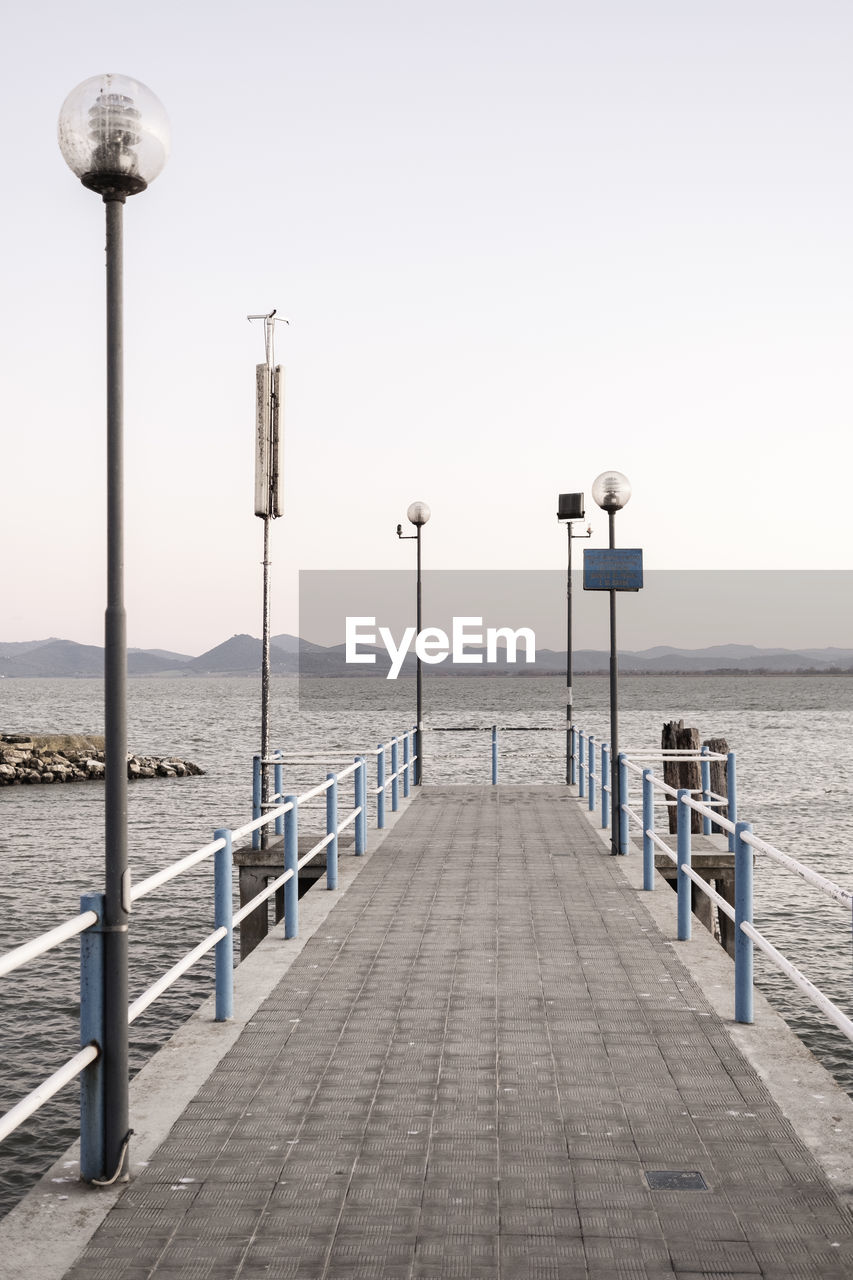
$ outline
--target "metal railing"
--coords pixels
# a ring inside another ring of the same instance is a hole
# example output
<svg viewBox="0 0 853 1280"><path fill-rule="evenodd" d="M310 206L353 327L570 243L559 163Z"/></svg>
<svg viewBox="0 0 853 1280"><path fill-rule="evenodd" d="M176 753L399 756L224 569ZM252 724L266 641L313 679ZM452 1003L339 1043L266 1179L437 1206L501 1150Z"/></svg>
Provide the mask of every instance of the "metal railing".
<svg viewBox="0 0 853 1280"><path fill-rule="evenodd" d="M354 853L363 856L367 847L368 794L376 798L376 826L382 829L386 819L386 792L390 787L392 813L399 808L399 783L402 778L404 799L410 795L411 773L416 757L413 730L356 757L345 769L327 773L325 781L298 795L281 795L284 758L276 752L276 794L264 813L254 813L252 821L237 829L217 829L213 841L133 886L129 894L132 904L210 858L214 858L214 929L128 1006L129 1025L211 950L215 951L215 1021L225 1021L233 1016L234 928L280 889L284 889L284 935L287 940L298 935L298 871L325 848L327 889L338 887L338 836L354 825ZM80 1050L0 1118L0 1142L73 1080L81 1077L81 1176L95 1181L103 1167L103 1083L101 1066L104 1054L103 997L104 961L104 893L82 894L80 914L0 956L0 977L10 974L68 940L80 935ZM272 826L283 839L283 873L237 911L233 907L233 844ZM316 797L325 797L326 834L300 857L298 851L299 809ZM339 784L351 776L353 780L353 805L347 814L339 813ZM368 757L376 759L376 787L368 787ZM386 771L386 753L391 750L391 772Z"/></svg>
<svg viewBox="0 0 853 1280"><path fill-rule="evenodd" d="M843 1012L754 926L754 853L759 853L792 872L851 913L853 909L853 893L752 833L752 824L738 820L735 754L720 755L704 749L701 753L689 750L642 753L619 755L621 809L618 849L625 856L630 850L630 823L638 825L642 836L643 890L652 891L655 884L655 849L665 854L677 867L677 940L686 942L691 936L692 890L695 885L734 924L735 1022L752 1024L754 1016L754 947L758 947L848 1039L853 1040L853 1019ZM727 834L729 851L734 854L734 904L728 901L692 868L692 815L695 811L702 817L703 834L711 834L714 828ZM578 798L587 798L590 811L595 809L595 780L600 777L603 791L608 791L609 748L602 743L600 772L596 772L594 738L579 731L570 748L578 763ZM697 792L665 783L645 762L652 760L694 761L700 765L701 789ZM675 853L655 830L655 799L659 792L666 808L675 807L677 816ZM727 795L714 794L710 787L710 761L726 760ZM640 775L642 788L641 813L630 805L629 779ZM602 801L601 827L608 826L609 806Z"/></svg>
<svg viewBox="0 0 853 1280"><path fill-rule="evenodd" d="M499 747L500 743L499 734L503 732L531 733L550 732L565 732L565 726L502 726L494 725L462 726L435 726L428 730L433 733L471 733L488 732L491 736L491 785L497 785L499 780Z"/></svg>

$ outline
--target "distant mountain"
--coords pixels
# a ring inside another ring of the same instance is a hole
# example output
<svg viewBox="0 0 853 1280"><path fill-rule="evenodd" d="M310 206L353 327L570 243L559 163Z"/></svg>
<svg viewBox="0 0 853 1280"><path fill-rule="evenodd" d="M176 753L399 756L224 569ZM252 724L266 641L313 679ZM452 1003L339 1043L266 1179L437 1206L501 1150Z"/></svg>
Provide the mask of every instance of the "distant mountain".
<svg viewBox="0 0 853 1280"><path fill-rule="evenodd" d="M836 648L793 650L732 644L695 649L657 646L641 651L619 651L620 670L626 674L662 675L683 673L698 674L713 672L747 673L842 672L853 674L853 649ZM161 649L129 649L128 670L129 675L257 675L261 667L261 639L240 633L195 658ZM0 642L0 677L99 677L103 675L103 648L52 638L29 642ZM356 667L346 664L345 645L324 646L284 633L270 638L271 673L281 675L386 677L391 662L385 650L360 646L361 653L374 652L377 662ZM562 675L566 668L566 652L539 648L535 664L506 662L506 650L499 648L496 664L453 664L449 659L439 665L423 667L426 675L482 676ZM573 652L573 669L576 674L602 674L609 670L609 651L580 649ZM415 674L415 654L408 653L401 667L402 677Z"/></svg>
<svg viewBox="0 0 853 1280"><path fill-rule="evenodd" d="M620 671L647 674L702 673L725 671L745 673L754 672L791 673L801 671L853 670L853 649L808 650L801 652L777 648L762 649L754 646L734 645L721 645L692 650L660 646L639 652L619 651ZM573 667L578 673L606 671L609 667L609 653L604 651L580 650L573 655ZM564 666L566 656L558 655Z"/></svg>
<svg viewBox="0 0 853 1280"><path fill-rule="evenodd" d="M98 677L103 675L104 653L102 647L82 645L66 640L51 640L33 645L11 655L6 651L10 646L0 646L0 675L10 677ZM128 653L128 673L133 675L152 674L173 668L177 663L148 651L134 650Z"/></svg>
<svg viewBox="0 0 853 1280"><path fill-rule="evenodd" d="M197 674L256 673L260 671L262 656L262 641L247 634L239 634L226 641L187 663L186 667ZM298 659L296 653L289 653L270 642L270 671L275 674L293 674L298 672Z"/></svg>
<svg viewBox="0 0 853 1280"><path fill-rule="evenodd" d="M0 642L0 657L11 657L18 656L37 648L56 642L57 637L52 637L42 640L22 642Z"/></svg>
<svg viewBox="0 0 853 1280"><path fill-rule="evenodd" d="M129 648L128 654L147 654L168 660L171 665L178 665L191 662L193 655L176 653L168 650L158 649L151 649L147 650L136 648Z"/></svg>

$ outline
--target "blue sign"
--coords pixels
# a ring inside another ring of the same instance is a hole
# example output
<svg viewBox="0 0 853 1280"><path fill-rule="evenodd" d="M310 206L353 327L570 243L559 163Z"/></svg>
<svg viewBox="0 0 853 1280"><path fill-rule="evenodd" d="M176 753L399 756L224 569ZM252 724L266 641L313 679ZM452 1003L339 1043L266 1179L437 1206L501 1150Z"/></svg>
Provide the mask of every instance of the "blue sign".
<svg viewBox="0 0 853 1280"><path fill-rule="evenodd" d="M584 590L602 590L637 591L643 587L642 549L584 549Z"/></svg>

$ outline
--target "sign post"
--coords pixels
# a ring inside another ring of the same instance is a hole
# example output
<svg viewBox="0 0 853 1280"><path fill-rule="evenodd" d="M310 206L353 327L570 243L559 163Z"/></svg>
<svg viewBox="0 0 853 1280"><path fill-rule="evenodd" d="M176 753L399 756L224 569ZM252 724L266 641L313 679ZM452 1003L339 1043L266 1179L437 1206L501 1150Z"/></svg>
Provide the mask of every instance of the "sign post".
<svg viewBox="0 0 853 1280"><path fill-rule="evenodd" d="M632 489L627 477L616 470L600 474L593 483L592 494L595 501L608 514L609 536L609 550L586 550L584 556L584 590L608 590L610 606L610 698L611 742L611 856L629 852L622 840L622 771L618 743L618 662L616 632L616 593L621 590L638 591L642 586L642 552L636 549L620 550L615 549L615 514L630 500Z"/></svg>
<svg viewBox="0 0 853 1280"><path fill-rule="evenodd" d="M261 814L265 813L269 804L270 716L270 607L271 595L269 545L270 520L282 516L283 392L282 368L274 364L274 328L277 314L273 311L267 315L247 317L264 320L266 362L256 366L256 425L254 514L264 520L263 581L263 625L261 677L262 693L261 738ZM266 825L261 831L261 847L266 848L269 842L269 829Z"/></svg>

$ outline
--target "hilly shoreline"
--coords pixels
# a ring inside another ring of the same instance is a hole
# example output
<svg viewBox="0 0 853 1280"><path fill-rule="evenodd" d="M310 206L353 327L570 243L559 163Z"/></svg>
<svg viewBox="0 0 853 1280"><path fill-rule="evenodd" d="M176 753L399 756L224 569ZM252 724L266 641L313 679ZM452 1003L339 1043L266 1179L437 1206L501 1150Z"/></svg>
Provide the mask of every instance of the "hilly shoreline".
<svg viewBox="0 0 853 1280"><path fill-rule="evenodd" d="M633 675L853 675L853 649L832 648L795 650L733 644L694 649L657 646L641 651L619 651L620 672ZM240 633L196 657L162 649L129 649L128 676L256 676L261 669L261 639ZM29 642L0 642L0 678L102 678L104 649L53 637ZM346 666L344 645L323 647L285 633L271 638L270 663L272 675L324 677L359 676L385 677L390 662L384 650L372 650L378 656L374 665ZM566 652L538 649L535 663L506 663L505 652L500 650L495 664L455 664L450 660L423 668L425 675L525 677L546 675L565 676ZM573 670L576 675L606 674L609 669L609 652L582 648L573 652ZM408 653L400 674L414 674L415 657Z"/></svg>

